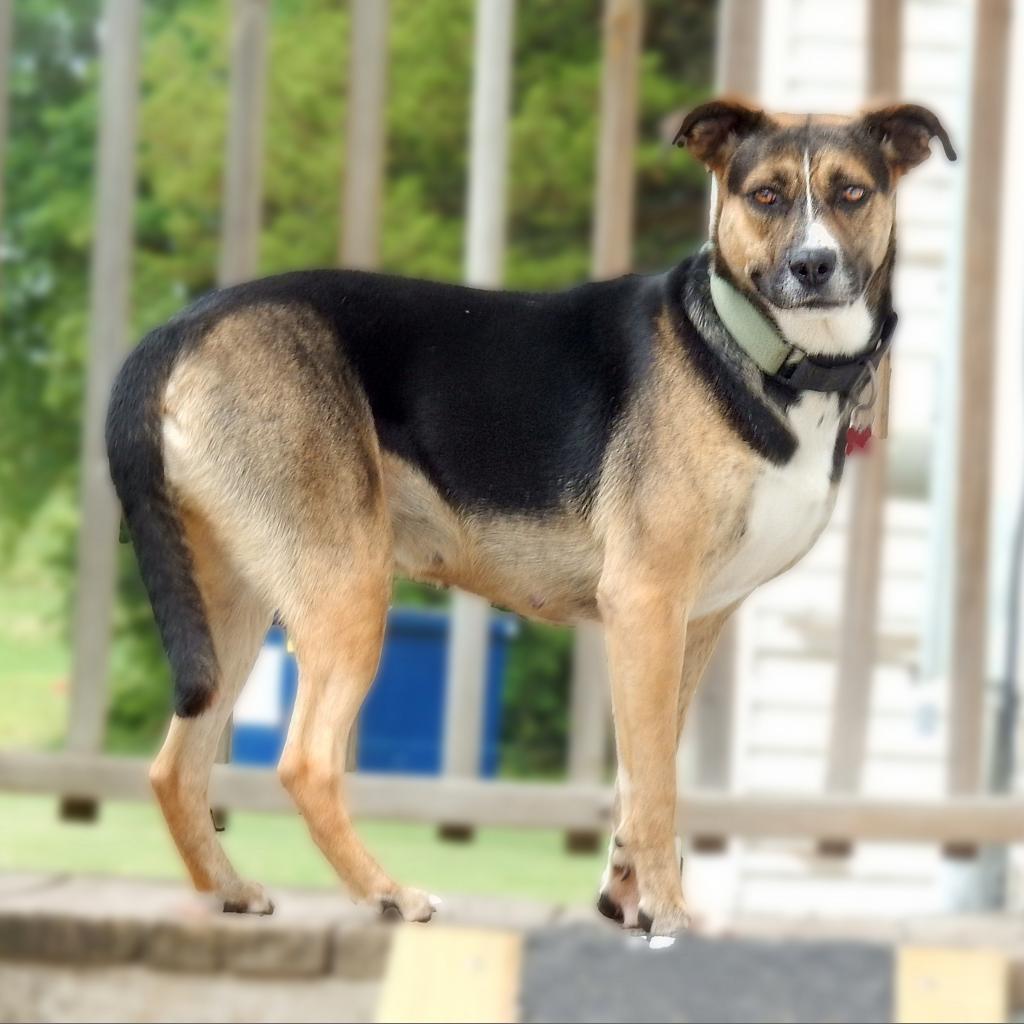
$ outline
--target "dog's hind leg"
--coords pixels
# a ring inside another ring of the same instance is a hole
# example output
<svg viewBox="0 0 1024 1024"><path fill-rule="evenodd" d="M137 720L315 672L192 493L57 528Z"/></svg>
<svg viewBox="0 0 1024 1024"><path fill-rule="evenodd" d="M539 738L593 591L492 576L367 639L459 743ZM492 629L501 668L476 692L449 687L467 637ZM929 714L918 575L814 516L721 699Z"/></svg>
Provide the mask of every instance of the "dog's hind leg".
<svg viewBox="0 0 1024 1024"><path fill-rule="evenodd" d="M197 717L173 717L165 743L150 770L150 778L174 841L198 890L214 894L225 911L267 914L274 908L260 885L240 879L216 836L208 799L208 784L218 744L239 692L252 667L272 615L262 600L238 577L201 519L185 514L183 520L193 558L196 581L202 595L218 665L217 679L209 705Z"/></svg>
<svg viewBox="0 0 1024 1024"><path fill-rule="evenodd" d="M358 837L345 804L344 771L348 741L359 710L375 675L380 656L391 584L390 567L364 547L364 554L352 556L337 580L329 597L322 593L295 622L292 634L300 667L298 693L286 744L279 766L281 778L306 821L313 838L355 898L385 911L399 912L404 920L429 921L433 908L427 893L397 885L371 856Z"/></svg>
<svg viewBox="0 0 1024 1024"><path fill-rule="evenodd" d="M388 499L376 430L367 399L333 335L316 316L300 307L261 306L223 317L176 369L167 387L164 446L168 480L184 506L202 511L243 580L281 614L295 648L299 666L299 687L279 774L306 820L313 837L356 897L399 910L406 918L425 919L431 912L427 897L394 884L360 844L343 801L344 747L379 660L394 563ZM205 782L219 727L231 704L224 687L203 743L199 782ZM206 833L193 844L207 854L211 872L225 869Z"/></svg>

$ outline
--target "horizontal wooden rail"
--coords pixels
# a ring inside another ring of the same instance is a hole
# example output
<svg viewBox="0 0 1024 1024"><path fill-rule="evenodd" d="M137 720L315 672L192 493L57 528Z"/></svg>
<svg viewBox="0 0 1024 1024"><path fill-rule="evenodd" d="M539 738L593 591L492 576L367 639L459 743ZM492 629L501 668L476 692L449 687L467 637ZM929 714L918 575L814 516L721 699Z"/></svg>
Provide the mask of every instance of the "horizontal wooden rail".
<svg viewBox="0 0 1024 1024"><path fill-rule="evenodd" d="M724 794L695 791L680 797L680 816L685 835L798 838L821 840L904 841L972 845L1024 841L1024 799L978 796L928 801L910 801L831 796L768 796ZM430 823L454 820L477 826L514 826L585 830L606 828L610 819L611 790L602 786L488 781L473 779L352 774L347 781L357 816ZM150 800L146 760L89 755L0 752L0 790L107 800ZM216 765L211 796L216 805L236 810L292 812L293 807L272 770Z"/></svg>

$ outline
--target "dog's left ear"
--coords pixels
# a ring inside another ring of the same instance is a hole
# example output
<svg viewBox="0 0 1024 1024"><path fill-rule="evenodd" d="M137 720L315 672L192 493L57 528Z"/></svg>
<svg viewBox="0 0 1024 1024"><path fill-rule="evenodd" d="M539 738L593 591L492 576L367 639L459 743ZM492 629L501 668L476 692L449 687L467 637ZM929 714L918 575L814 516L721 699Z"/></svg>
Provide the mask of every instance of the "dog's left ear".
<svg viewBox="0 0 1024 1024"><path fill-rule="evenodd" d="M925 160L930 156L930 143L933 138L939 139L948 160L955 161L957 156L947 132L937 116L925 107L912 104L898 104L867 112L863 115L862 124L867 133L879 142L884 156L896 179Z"/></svg>
<svg viewBox="0 0 1024 1024"><path fill-rule="evenodd" d="M765 125L768 119L764 111L733 100L716 100L701 105L687 114L672 140L674 145L686 148L712 171L722 171L743 139Z"/></svg>

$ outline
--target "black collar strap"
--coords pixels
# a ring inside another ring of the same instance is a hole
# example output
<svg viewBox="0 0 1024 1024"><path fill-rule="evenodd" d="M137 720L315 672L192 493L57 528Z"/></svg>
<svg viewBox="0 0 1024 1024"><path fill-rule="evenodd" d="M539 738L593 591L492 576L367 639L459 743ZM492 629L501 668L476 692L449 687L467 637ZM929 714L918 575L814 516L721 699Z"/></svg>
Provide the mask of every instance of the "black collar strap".
<svg viewBox="0 0 1024 1024"><path fill-rule="evenodd" d="M890 347L898 317L893 310L884 319L874 347L869 351L851 360L840 362L818 362L806 353L797 361L783 364L773 377L780 383L794 390L808 390L820 392L834 392L846 395L856 394L865 384L872 371L876 369Z"/></svg>

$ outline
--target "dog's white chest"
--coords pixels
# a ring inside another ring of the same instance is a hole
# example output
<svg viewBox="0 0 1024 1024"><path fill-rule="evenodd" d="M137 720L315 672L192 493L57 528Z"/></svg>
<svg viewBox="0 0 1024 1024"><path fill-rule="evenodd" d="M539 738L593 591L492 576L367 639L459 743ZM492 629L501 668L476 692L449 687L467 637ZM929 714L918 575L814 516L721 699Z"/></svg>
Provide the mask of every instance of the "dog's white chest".
<svg viewBox="0 0 1024 1024"><path fill-rule="evenodd" d="M746 596L759 585L783 572L809 550L825 526L834 506L836 489L832 479L836 440L840 426L839 398L829 394L806 393L790 410L790 424L799 442L792 460L780 467L767 463L755 482L749 503L745 530L739 544L725 559L698 600L694 618L724 608Z"/></svg>

